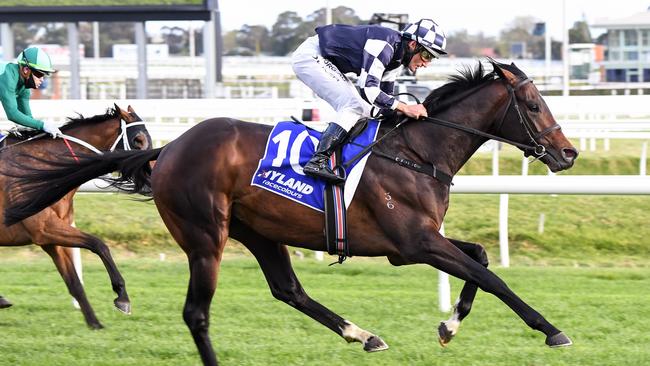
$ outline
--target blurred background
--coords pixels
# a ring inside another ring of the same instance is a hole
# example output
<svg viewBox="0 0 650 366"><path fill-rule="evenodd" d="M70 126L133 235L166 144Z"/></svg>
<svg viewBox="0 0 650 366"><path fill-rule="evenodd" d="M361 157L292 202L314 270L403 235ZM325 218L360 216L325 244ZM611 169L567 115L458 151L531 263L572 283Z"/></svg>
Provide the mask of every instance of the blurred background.
<svg viewBox="0 0 650 366"><path fill-rule="evenodd" d="M293 77L288 56L306 38L314 34L315 27L329 23L360 24L377 23L398 29L403 24L424 17L433 18L447 30L449 57L433 62L430 67L419 72L416 81L431 88L442 84L448 75L484 56L517 63L547 95L640 94L650 90L650 14L644 1L625 1L625 7L617 3L598 3L576 0L551 1L543 5L528 1L502 1L495 5L472 1L442 4L411 4L399 7L387 1L374 1L372 5L359 1L348 1L342 6L335 1L275 2L272 7L261 1L248 2L243 10L236 3L213 0L125 0L101 2L90 0L72 2L63 0L44 2L40 0L5 0L0 7L1 58L11 61L25 46L36 45L45 48L60 71L33 97L49 99L244 98L305 98L311 93Z"/></svg>

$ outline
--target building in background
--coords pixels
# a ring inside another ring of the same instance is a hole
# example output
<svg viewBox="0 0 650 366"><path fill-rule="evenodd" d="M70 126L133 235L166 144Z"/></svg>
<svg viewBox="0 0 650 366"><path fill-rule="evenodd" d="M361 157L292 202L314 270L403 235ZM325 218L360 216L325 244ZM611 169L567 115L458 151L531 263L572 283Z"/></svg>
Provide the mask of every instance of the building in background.
<svg viewBox="0 0 650 366"><path fill-rule="evenodd" d="M608 82L650 82L650 9L626 17L613 19L600 19L593 23L591 27L603 28L607 29L606 47L603 64L604 80Z"/></svg>
<svg viewBox="0 0 650 366"><path fill-rule="evenodd" d="M604 46L602 45L591 43L574 43L569 45L570 76L572 80L578 80L585 81L591 84L597 84L605 80L605 73L599 65L602 65L604 58Z"/></svg>

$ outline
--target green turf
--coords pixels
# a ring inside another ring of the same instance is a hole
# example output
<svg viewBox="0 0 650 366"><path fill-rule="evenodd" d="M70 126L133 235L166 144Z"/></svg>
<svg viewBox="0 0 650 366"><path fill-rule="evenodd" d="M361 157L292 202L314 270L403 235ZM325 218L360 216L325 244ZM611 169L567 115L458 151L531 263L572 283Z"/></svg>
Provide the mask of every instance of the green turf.
<svg viewBox="0 0 650 366"><path fill-rule="evenodd" d="M325 263L294 259L296 270L305 287L313 297L361 327L381 336L391 347L388 351L366 354L359 343L348 344L326 328L272 297L256 264L251 258L230 258L223 262L218 291L211 312L212 320L211 337L223 365L592 365L646 365L650 363L650 307L650 270L646 268L613 268L523 267L495 270L515 292L573 339L574 346L562 349L547 349L542 333L531 330L509 309L492 295L479 292L473 310L448 348L442 350L437 343L436 328L439 321L448 317L437 310L437 276L435 271L425 266L392 267L383 261L354 258L341 266L328 267ZM0 311L0 358L2 365L200 365L194 344L180 316L188 275L185 261L118 258L133 304L133 316L122 315L112 308L113 295L105 272L96 258L85 255L85 281L90 300L106 329L99 331L87 330L79 312L72 308L62 282L50 262L39 255L33 258L0 258L1 293L15 301L14 307ZM451 292L456 296L461 286L454 279Z"/></svg>

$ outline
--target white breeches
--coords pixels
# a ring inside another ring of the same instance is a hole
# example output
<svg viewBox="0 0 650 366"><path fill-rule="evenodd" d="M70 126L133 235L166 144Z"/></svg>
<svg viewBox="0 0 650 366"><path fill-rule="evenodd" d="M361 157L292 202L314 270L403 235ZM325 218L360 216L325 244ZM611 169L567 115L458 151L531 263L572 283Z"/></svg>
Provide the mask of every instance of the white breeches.
<svg viewBox="0 0 650 366"><path fill-rule="evenodd" d="M348 132L360 118L370 116L371 105L364 100L350 80L333 64L322 56L319 45L318 35L309 38L302 43L292 55L292 63L293 69L298 78L309 87L321 98L330 104L337 113L335 122Z"/></svg>

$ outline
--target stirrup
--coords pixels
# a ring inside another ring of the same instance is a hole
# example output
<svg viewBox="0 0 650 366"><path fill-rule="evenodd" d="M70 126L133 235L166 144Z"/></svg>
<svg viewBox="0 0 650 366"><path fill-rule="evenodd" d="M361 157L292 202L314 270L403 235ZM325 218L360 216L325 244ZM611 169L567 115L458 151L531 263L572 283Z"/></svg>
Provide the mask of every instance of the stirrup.
<svg viewBox="0 0 650 366"><path fill-rule="evenodd" d="M326 161L320 165L318 161L312 163L311 160L303 169L304 173L310 176L320 178L330 183L338 184L344 182L345 178L340 176L333 171L329 166Z"/></svg>

